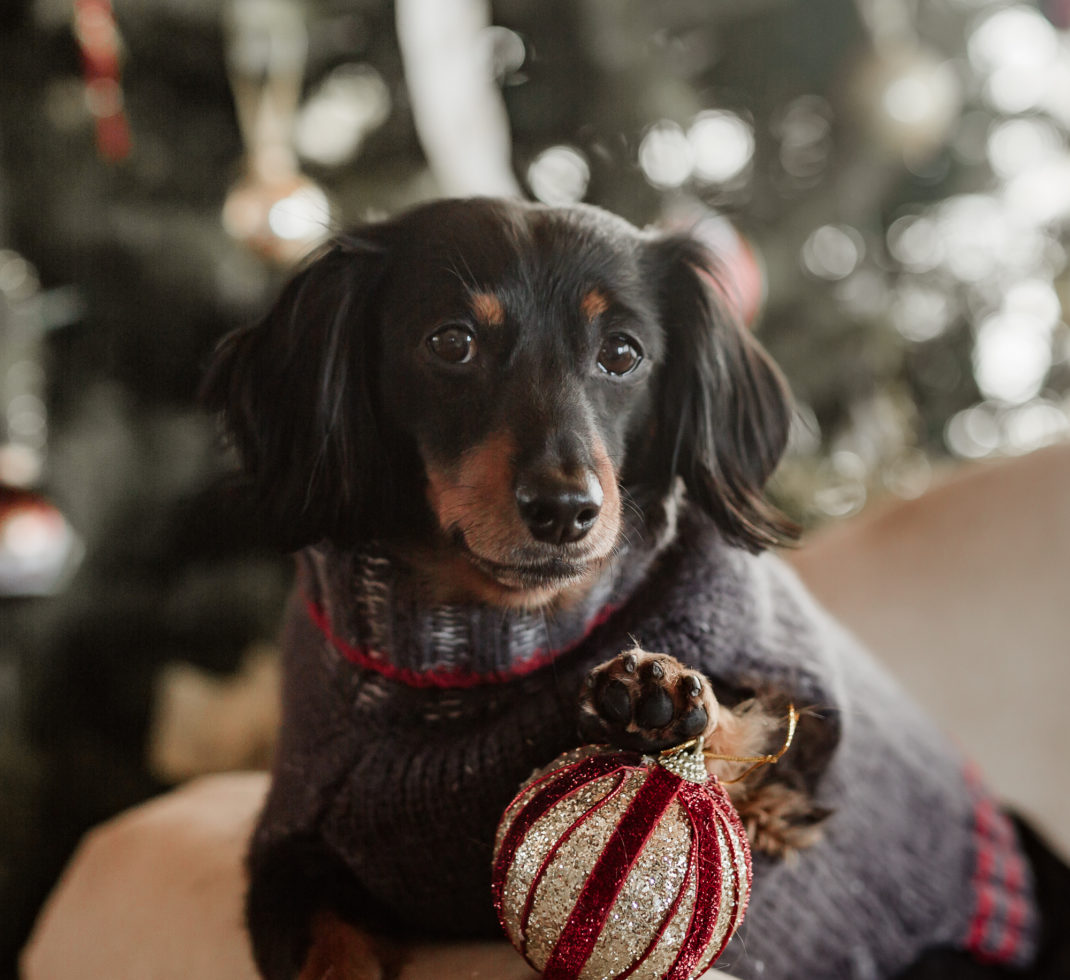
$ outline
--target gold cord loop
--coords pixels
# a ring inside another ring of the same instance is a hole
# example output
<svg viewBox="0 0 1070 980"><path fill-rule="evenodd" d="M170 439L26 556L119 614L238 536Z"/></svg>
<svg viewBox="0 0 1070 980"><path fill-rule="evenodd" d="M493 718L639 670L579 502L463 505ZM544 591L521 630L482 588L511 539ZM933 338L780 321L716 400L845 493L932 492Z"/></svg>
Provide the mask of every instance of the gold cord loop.
<svg viewBox="0 0 1070 980"><path fill-rule="evenodd" d="M752 773L763 766L777 763L786 752L792 743L795 734L798 718L794 704L788 704L788 727L784 743L776 753L762 756L739 756L725 755L704 751L704 759L711 760L751 764L743 773L731 779L724 779L720 780L722 784L728 784L740 782ZM666 750L672 752L678 750Z"/></svg>

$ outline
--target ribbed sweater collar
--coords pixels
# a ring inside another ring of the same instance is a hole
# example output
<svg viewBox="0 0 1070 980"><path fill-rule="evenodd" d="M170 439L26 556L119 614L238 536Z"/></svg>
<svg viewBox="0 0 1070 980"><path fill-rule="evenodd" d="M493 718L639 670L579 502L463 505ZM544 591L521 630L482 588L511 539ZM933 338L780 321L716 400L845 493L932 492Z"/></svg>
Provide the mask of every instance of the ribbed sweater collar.
<svg viewBox="0 0 1070 980"><path fill-rule="evenodd" d="M385 545L375 545L353 552L326 542L305 550L300 556L301 580L310 616L337 652L353 663L415 687L465 688L507 680L532 672L574 648L628 601L676 533L677 498L671 497L625 529L618 547L586 594L560 609L508 610L481 604L430 604L415 572Z"/></svg>

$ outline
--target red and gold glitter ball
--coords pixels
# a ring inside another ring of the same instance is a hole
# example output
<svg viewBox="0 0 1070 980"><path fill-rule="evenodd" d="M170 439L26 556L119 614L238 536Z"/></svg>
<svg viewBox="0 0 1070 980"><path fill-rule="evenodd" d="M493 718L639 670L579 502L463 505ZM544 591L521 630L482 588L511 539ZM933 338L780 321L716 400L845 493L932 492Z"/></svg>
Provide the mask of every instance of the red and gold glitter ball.
<svg viewBox="0 0 1070 980"><path fill-rule="evenodd" d="M493 872L494 898L500 921L513 944L547 980L688 980L701 974L718 958L744 916L751 885L750 850L742 825L721 784L706 776L701 754L681 753L658 760L619 750L587 747L564 754L530 779L507 808L497 830Z"/></svg>

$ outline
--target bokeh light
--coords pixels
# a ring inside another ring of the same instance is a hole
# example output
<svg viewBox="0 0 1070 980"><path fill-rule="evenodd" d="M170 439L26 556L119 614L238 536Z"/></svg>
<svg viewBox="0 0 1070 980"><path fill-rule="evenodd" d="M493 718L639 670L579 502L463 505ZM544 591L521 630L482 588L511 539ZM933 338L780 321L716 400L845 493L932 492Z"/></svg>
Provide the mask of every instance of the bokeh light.
<svg viewBox="0 0 1070 980"><path fill-rule="evenodd" d="M9 301L18 301L27 299L37 291L39 284L36 272L31 264L15 252L5 249L0 249L0 290Z"/></svg>
<svg viewBox="0 0 1070 980"><path fill-rule="evenodd" d="M893 257L907 269L916 272L925 272L936 268L944 259L945 251L936 222L929 217L915 214L910 214L896 219L888 229L886 237L889 251Z"/></svg>
<svg viewBox="0 0 1070 980"><path fill-rule="evenodd" d="M796 181L805 182L817 178L827 165L832 146L832 109L825 100L817 96L805 95L797 98L789 103L780 119L774 124L773 131L780 141L779 160L784 171Z"/></svg>
<svg viewBox="0 0 1070 980"><path fill-rule="evenodd" d="M1039 394L1052 363L1051 328L1032 316L1015 311L1001 311L985 319L978 327L974 351L974 372L979 388L988 397L1010 403L1024 403Z"/></svg>
<svg viewBox="0 0 1070 980"><path fill-rule="evenodd" d="M502 26L494 25L482 29L482 39L487 49L487 61L498 83L507 83L523 67L527 57L526 46L521 36L514 31Z"/></svg>
<svg viewBox="0 0 1070 980"><path fill-rule="evenodd" d="M1038 399L1025 405L1019 406L1007 412L1004 419L1004 450L1017 454L1034 451L1070 437L1070 418L1065 407L1044 399Z"/></svg>
<svg viewBox="0 0 1070 980"><path fill-rule="evenodd" d="M1058 294L1050 281L1039 278L1025 278L1011 285L1006 292L1003 302L1003 308L1010 313L1029 318L1041 328L1050 331L1061 319L1062 309Z"/></svg>
<svg viewBox="0 0 1070 980"><path fill-rule="evenodd" d="M1044 97L1048 84L1048 72L1057 58L1059 45L1057 33L1051 23L1036 9L1018 4L998 10L981 20L969 37L967 51L972 66L985 80L985 95L993 107L1005 113L1023 112L1038 105Z"/></svg>
<svg viewBox="0 0 1070 980"><path fill-rule="evenodd" d="M868 497L866 483L868 468L864 460L856 453L846 450L835 451L821 466L821 487L815 495L815 504L827 517L844 518L861 510Z"/></svg>
<svg viewBox="0 0 1070 980"><path fill-rule="evenodd" d="M391 106L390 93L381 75L368 65L347 64L333 70L308 99L297 116L294 133L295 146L302 157L323 166L339 166L355 156L367 135L383 123L389 115Z"/></svg>
<svg viewBox="0 0 1070 980"><path fill-rule="evenodd" d="M44 401L34 394L25 393L14 396L8 403L6 410L8 435L15 441L32 448L43 448L46 441L47 429L47 411Z"/></svg>
<svg viewBox="0 0 1070 980"><path fill-rule="evenodd" d="M1057 222L1070 215L1070 155L1064 153L1059 157L1030 168L1007 182L1004 192L1004 196L1008 206L1022 218L1036 225L1045 225Z"/></svg>
<svg viewBox="0 0 1070 980"><path fill-rule="evenodd" d="M804 267L816 277L832 281L846 278L857 268L865 253L863 238L856 229L843 225L824 225L814 230L803 245L801 256Z"/></svg>
<svg viewBox="0 0 1070 980"><path fill-rule="evenodd" d="M1000 426L997 418L995 406L988 403L982 403L959 412L952 416L945 427L945 442L954 455L967 459L976 459L989 455L997 450L1000 444Z"/></svg>
<svg viewBox="0 0 1070 980"><path fill-rule="evenodd" d="M1022 405L1009 406L993 401L985 401L956 413L949 421L945 430L945 443L954 455L964 459L979 459L996 455L1021 455L1070 438L1070 416L1065 405L1043 398L1039 398Z"/></svg>
<svg viewBox="0 0 1070 980"><path fill-rule="evenodd" d="M693 147L687 135L679 124L669 121L661 121L648 128L640 144L638 156L639 166L649 182L656 187L667 189L680 187L690 178L695 164Z"/></svg>
<svg viewBox="0 0 1070 980"><path fill-rule="evenodd" d="M533 159L527 170L527 183L536 199L551 206L563 206L579 202L585 197L590 179L590 168L584 155L573 147L565 145L547 147Z"/></svg>
<svg viewBox="0 0 1070 980"><path fill-rule="evenodd" d="M910 140L911 145L930 146L943 138L949 125L960 114L962 95L961 84L953 65L928 52L915 51L902 64L891 66L881 98L881 107L892 123L897 124L898 135Z"/></svg>
<svg viewBox="0 0 1070 980"><path fill-rule="evenodd" d="M1004 179L1011 178L1029 172L1039 164L1045 164L1057 158L1063 149L1064 141L1056 128L1049 120L1039 117L1005 119L991 126L987 139L987 157L995 174Z"/></svg>
<svg viewBox="0 0 1070 980"><path fill-rule="evenodd" d="M316 185L305 185L272 204L268 212L268 224L272 232L280 238L289 241L316 241L324 237L330 222L330 207L325 193Z"/></svg>
<svg viewBox="0 0 1070 980"><path fill-rule="evenodd" d="M687 137L693 152L694 173L700 180L712 183L727 183L742 174L751 162L755 147L754 134L749 124L736 114L726 111L708 111L699 114L688 129Z"/></svg>
<svg viewBox="0 0 1070 980"><path fill-rule="evenodd" d="M900 286L891 305L892 321L898 332L909 341L919 343L930 341L942 335L951 324L955 311L951 300L946 290L921 283L908 282Z"/></svg>

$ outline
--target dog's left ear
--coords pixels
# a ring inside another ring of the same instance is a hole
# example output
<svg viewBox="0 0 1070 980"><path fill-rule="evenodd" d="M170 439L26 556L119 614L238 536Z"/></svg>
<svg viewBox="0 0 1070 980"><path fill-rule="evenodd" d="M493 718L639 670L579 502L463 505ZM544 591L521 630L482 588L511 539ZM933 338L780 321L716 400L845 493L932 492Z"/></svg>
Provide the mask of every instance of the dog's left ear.
<svg viewBox="0 0 1070 980"><path fill-rule="evenodd" d="M766 499L763 490L785 449L791 418L791 406L787 383L769 356L727 308L715 278L716 261L700 243L684 234L660 238L650 243L651 277L658 285L658 305L668 346L658 394L657 427L653 452L655 470L670 483L678 476L683 479L690 499L711 516L729 542L756 552L797 538L798 528Z"/></svg>
<svg viewBox="0 0 1070 980"><path fill-rule="evenodd" d="M379 234L384 226L368 226L325 245L289 281L271 310L257 323L234 332L220 343L201 390L202 402L219 413L243 466L248 497L269 539L294 549L327 537L348 540L380 529L392 505L392 474L395 457L383 435L377 392L377 319L375 298L387 259Z"/></svg>

